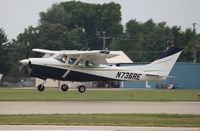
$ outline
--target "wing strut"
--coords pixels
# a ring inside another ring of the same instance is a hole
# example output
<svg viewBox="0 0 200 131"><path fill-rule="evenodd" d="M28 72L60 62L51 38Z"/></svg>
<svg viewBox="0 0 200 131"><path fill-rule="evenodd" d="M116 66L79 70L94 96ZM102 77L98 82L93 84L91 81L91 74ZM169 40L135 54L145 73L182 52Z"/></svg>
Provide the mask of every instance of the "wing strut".
<svg viewBox="0 0 200 131"><path fill-rule="evenodd" d="M70 72L73 67L81 60L82 56L81 54L76 61L72 64L62 77L63 78L65 78Z"/></svg>

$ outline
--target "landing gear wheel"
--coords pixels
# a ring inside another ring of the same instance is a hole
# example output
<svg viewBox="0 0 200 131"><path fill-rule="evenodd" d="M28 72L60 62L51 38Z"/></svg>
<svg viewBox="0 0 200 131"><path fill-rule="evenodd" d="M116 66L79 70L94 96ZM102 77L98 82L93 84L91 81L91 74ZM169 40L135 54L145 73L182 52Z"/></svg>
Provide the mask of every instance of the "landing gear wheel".
<svg viewBox="0 0 200 131"><path fill-rule="evenodd" d="M84 93L86 91L86 87L82 85L81 84L78 88L78 90L80 93Z"/></svg>
<svg viewBox="0 0 200 131"><path fill-rule="evenodd" d="M41 85L38 85L38 90L42 92L43 90L44 92L45 86L43 84L39 84Z"/></svg>
<svg viewBox="0 0 200 131"><path fill-rule="evenodd" d="M61 90L64 91L68 91L68 87L69 88L67 84L63 84L61 87Z"/></svg>

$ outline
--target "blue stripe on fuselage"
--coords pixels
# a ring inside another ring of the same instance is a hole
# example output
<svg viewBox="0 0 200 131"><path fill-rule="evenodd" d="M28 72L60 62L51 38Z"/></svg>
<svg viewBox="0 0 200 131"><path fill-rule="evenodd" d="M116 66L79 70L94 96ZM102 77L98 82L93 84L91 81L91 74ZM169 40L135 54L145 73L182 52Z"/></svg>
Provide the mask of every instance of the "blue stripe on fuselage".
<svg viewBox="0 0 200 131"><path fill-rule="evenodd" d="M66 71L65 69L61 69L45 66L41 65L37 65L33 64L31 65L32 67L32 71L31 75L36 77L43 78L51 78L55 79L62 78L62 76Z"/></svg>
<svg viewBox="0 0 200 131"><path fill-rule="evenodd" d="M43 78L41 79L49 78L59 80L76 81L105 81L114 80L116 79L112 79L100 76L88 74L84 73L71 70L69 74L64 78L61 77L65 74L65 72L68 70L59 68L51 67L47 66L39 65L32 64L31 67L32 65L32 71L31 75L36 77Z"/></svg>

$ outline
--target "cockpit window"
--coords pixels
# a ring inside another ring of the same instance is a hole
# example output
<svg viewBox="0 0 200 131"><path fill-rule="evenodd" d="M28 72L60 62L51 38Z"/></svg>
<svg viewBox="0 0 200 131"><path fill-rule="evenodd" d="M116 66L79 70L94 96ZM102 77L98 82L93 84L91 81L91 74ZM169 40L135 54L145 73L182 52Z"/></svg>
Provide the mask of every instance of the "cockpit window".
<svg viewBox="0 0 200 131"><path fill-rule="evenodd" d="M68 64L72 65L77 59L73 58L70 58L68 62Z"/></svg>

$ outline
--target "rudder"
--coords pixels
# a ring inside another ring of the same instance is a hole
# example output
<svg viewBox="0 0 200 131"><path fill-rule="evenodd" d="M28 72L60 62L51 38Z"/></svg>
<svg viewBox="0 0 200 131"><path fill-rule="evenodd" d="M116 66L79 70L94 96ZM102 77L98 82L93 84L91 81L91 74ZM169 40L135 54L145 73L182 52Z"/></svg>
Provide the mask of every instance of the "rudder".
<svg viewBox="0 0 200 131"><path fill-rule="evenodd" d="M182 51L183 50L174 46L170 46L172 47L168 47L158 58L159 59L157 59L151 63L147 65L146 64L146 69L151 71L152 74L153 72L153 74L161 76L166 77L168 76L172 68L176 62Z"/></svg>

